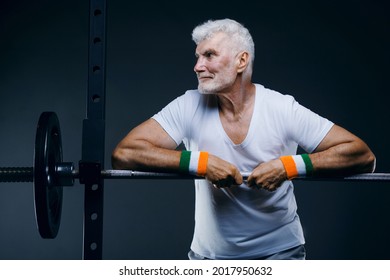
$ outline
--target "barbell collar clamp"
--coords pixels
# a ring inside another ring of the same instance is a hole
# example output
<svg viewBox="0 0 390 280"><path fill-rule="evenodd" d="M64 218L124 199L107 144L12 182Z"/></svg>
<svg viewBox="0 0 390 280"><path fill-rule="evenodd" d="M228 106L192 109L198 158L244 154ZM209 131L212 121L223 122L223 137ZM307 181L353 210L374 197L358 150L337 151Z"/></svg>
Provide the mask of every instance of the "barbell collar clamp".
<svg viewBox="0 0 390 280"><path fill-rule="evenodd" d="M56 163L55 168L55 185L58 186L73 186L74 184L74 177L73 173L74 169L74 166L72 162L63 162L59 163Z"/></svg>

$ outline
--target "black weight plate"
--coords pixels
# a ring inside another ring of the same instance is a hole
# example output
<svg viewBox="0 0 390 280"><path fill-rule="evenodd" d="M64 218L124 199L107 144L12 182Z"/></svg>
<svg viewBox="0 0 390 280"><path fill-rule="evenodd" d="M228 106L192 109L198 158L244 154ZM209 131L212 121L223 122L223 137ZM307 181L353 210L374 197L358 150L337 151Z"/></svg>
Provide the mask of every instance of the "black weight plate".
<svg viewBox="0 0 390 280"><path fill-rule="evenodd" d="M59 229L61 217L63 196L63 187L58 185L55 174L56 164L62 162L62 144L60 127L57 115L53 112L43 112L39 119L36 134L34 157L34 191L35 213L38 229L42 238L52 239L56 237Z"/></svg>

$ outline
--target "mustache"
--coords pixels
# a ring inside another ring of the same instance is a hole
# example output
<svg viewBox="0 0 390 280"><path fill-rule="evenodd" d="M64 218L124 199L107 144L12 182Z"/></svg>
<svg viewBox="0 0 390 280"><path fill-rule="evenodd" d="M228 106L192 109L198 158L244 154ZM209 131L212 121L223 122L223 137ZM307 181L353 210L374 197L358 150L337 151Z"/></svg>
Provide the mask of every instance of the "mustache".
<svg viewBox="0 0 390 280"><path fill-rule="evenodd" d="M198 79L205 78L214 78L214 75L207 73L209 74L201 73L197 73L196 75Z"/></svg>

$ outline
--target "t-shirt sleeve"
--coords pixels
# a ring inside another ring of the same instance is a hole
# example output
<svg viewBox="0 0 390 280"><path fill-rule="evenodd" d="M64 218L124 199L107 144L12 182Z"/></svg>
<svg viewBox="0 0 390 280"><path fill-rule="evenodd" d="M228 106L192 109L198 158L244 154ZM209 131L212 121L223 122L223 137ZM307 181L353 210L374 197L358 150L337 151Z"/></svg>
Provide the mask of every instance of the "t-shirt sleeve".
<svg viewBox="0 0 390 280"><path fill-rule="evenodd" d="M152 117L153 119L157 121L176 143L178 146L185 137L187 128L187 119L190 114L191 107L188 105L191 104L191 92L185 92L187 93L178 97L172 101L167 105L159 112Z"/></svg>
<svg viewBox="0 0 390 280"><path fill-rule="evenodd" d="M309 153L313 152L325 137L332 127L334 123L298 103L294 98L290 97L290 102L288 103L288 107L286 111L288 112L287 119L288 124L287 128L287 132L290 137L302 148Z"/></svg>

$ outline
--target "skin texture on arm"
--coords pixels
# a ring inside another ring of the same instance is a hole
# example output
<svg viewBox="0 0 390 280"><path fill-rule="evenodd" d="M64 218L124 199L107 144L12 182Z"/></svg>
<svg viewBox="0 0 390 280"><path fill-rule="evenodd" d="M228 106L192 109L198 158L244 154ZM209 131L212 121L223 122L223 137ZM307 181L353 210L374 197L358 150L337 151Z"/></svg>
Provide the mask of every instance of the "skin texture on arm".
<svg viewBox="0 0 390 280"><path fill-rule="evenodd" d="M313 153L309 155L313 165L313 176L325 176L348 175L359 173L373 172L375 168L375 156L364 141L340 126L334 125ZM256 167L248 178L248 184L252 187L258 187L273 191L277 189L287 178L287 175L282 162L279 158L271 161L261 164Z"/></svg>
<svg viewBox="0 0 390 280"><path fill-rule="evenodd" d="M310 156L314 169L314 176L348 175L352 174L361 173L373 172L375 168L375 157L373 153L369 148L366 143L356 136L340 126L334 125L327 135L312 154Z"/></svg>
<svg viewBox="0 0 390 280"><path fill-rule="evenodd" d="M119 143L112 153L112 165L114 169L123 169L144 170L151 171L155 170L168 171L175 171L179 165L180 159L180 152L175 150L177 144L154 119L149 119L131 130Z"/></svg>

